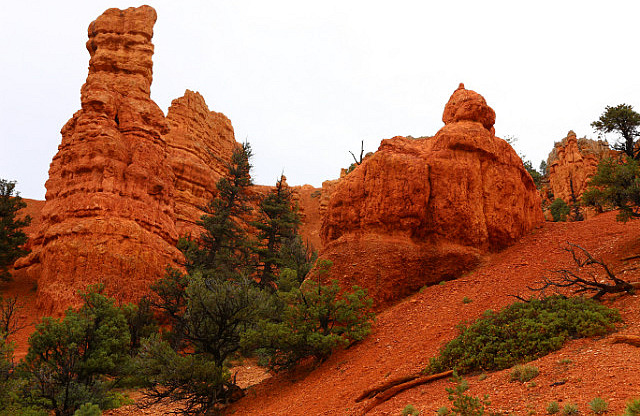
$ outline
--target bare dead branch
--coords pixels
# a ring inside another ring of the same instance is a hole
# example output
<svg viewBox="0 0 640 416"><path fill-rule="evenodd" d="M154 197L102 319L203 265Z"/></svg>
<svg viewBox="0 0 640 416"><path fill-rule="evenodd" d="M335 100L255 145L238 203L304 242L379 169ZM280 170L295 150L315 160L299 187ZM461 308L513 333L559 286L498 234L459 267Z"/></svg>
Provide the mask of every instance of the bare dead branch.
<svg viewBox="0 0 640 416"><path fill-rule="evenodd" d="M22 308L18 303L16 297L6 298L2 298L0 295L0 341L26 327L26 323L19 319L17 315Z"/></svg>
<svg viewBox="0 0 640 416"><path fill-rule="evenodd" d="M634 285L616 276L610 268L603 260L594 258L588 251L579 245L567 242L567 247L562 248L570 254L576 267L575 270L567 269L560 269L552 271L552 277L544 276L538 287L528 287L529 290L539 292L544 295L547 290L551 289L556 292L560 289L568 289L573 294L594 293L593 298L597 300L604 295L610 293L633 293ZM604 271L604 278L599 277L601 273L596 273Z"/></svg>
<svg viewBox="0 0 640 416"><path fill-rule="evenodd" d="M618 334L620 335L615 335L613 338L612 343L623 343L637 347L640 347L640 335L626 335Z"/></svg>
<svg viewBox="0 0 640 416"><path fill-rule="evenodd" d="M359 159L357 159L354 153L350 151L349 152L352 156L356 165L360 165L362 163L363 159L364 152L363 143L363 139L361 142L361 149Z"/></svg>
<svg viewBox="0 0 640 416"><path fill-rule="evenodd" d="M360 395L356 402L370 398L374 398L371 402L367 404L363 410L363 415L367 413L374 408L404 391L427 383L445 378L454 374L452 369L447 371L430 375L424 375L420 373L392 380L377 387L369 390Z"/></svg>

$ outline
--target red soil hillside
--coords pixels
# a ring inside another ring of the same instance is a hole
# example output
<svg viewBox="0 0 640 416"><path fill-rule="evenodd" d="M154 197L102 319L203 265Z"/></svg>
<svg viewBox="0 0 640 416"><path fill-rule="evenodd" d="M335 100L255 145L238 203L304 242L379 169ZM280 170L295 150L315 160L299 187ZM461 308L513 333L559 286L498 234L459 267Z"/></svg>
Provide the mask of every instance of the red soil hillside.
<svg viewBox="0 0 640 416"><path fill-rule="evenodd" d="M442 344L456 336L455 326L461 321L474 319L487 309L499 309L515 301L510 295L527 293L527 285L532 285L547 271L570 265L571 260L561 247L567 241L577 243L614 265L614 269L632 281L640 279L638 258L626 262L621 259L640 254L640 222L617 223L613 212L580 223L548 223L505 250L485 257L481 267L457 280L429 287L380 314L373 332L365 341L346 350L338 352L314 371L291 374L280 374L249 389L248 396L232 406L230 414L274 416L287 415L358 415L367 403L356 403L355 399L366 389L382 381L409 374L424 367ZM482 382L477 376L469 377L471 395L489 394L494 409L525 415L532 409L544 415L546 403L556 400L562 405L571 402L577 404L584 413L588 410L587 402L598 396L607 399L613 412L623 409L628 398L640 396L640 380L637 376L640 360L637 347L621 344L612 344L611 337L572 341L559 351L532 363L540 368L540 374L535 380L535 387L509 382L507 370L489 374ZM406 404L412 404L425 415L432 414L440 407L448 404L445 388L451 384L445 379L404 392L370 411L367 415L398 415ZM620 333L640 334L639 296L610 297L604 302L619 309L626 323ZM562 380L567 383L554 387L549 385ZM560 359L570 359L570 364L559 364ZM465 304L461 301L466 296L473 302Z"/></svg>

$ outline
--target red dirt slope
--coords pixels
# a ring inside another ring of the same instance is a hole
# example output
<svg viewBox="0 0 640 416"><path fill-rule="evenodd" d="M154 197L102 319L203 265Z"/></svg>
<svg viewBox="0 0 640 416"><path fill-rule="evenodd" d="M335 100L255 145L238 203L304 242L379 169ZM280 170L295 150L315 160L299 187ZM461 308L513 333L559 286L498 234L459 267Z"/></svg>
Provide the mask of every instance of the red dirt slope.
<svg viewBox="0 0 640 416"><path fill-rule="evenodd" d="M637 263L627 264L619 259L640 254L640 221L623 224L615 221L615 214L609 213L581 223L548 223L506 250L486 258L483 265L473 272L457 280L429 287L380 314L372 334L362 343L335 354L326 362L310 373L281 374L266 380L250 389L247 396L230 409L230 414L255 415L359 415L366 403L356 403L355 398L366 389L382 381L411 373L424 367L442 344L456 336L455 326L462 320L474 319L487 309L500 309L515 300L508 295L528 293L526 287L534 283L547 271L570 265L570 257L560 248L567 241L580 244L593 254L611 262L617 271L632 281L640 280ZM490 374L481 382L476 375L469 378L471 395L489 394L493 409L528 415L530 409L544 415L547 402L555 400L564 403L575 402L584 413L589 410L587 403L597 396L608 399L611 411L620 411L629 397L640 397L640 382L637 373L640 368L640 356L636 347L611 343L611 338L572 341L560 351L534 362L540 369L540 375L535 380L535 386L508 382L508 370ZM449 405L445 389L450 383L444 379L432 384L414 388L373 409L367 415L398 415L406 404L412 404L424 414L432 414L443 405ZM636 296L608 297L606 302L620 309L626 324L621 333L640 333L640 297ZM555 388L549 385L559 381L567 381ZM572 360L569 364L559 364L560 359ZM465 304L461 301L466 296L473 302Z"/></svg>

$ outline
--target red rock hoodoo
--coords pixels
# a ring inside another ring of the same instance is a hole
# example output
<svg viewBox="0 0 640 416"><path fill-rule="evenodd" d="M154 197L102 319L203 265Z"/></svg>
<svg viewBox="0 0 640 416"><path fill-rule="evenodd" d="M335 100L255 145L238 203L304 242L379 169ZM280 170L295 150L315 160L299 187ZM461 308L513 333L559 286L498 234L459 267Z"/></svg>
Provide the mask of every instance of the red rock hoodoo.
<svg viewBox="0 0 640 416"><path fill-rule="evenodd" d="M202 230L194 224L203 213L199 208L207 204L212 198L217 182L226 172L226 165L230 162L232 153L236 145L233 128L229 119L221 113L209 111L204 99L199 93L187 90L184 96L174 100L168 111L167 118L171 131L164 137L168 145L169 165L175 176L174 198L177 230L180 235L191 234L197 237Z"/></svg>
<svg viewBox="0 0 640 416"><path fill-rule="evenodd" d="M424 285L456 277L477 265L482 254L508 246L543 221L540 200L533 181L516 153L507 142L494 135L495 114L481 95L464 88L462 84L451 97L445 108L443 118L445 125L434 137L421 139L397 137L382 141L378 151L335 185L322 223L323 257L334 261L332 275L346 285L357 284L366 288L379 305L387 304L411 293Z"/></svg>
<svg viewBox="0 0 640 416"><path fill-rule="evenodd" d="M202 213L198 208L211 198L211 191L220 177L236 143L230 121L222 114L209 111L200 94L187 91L184 97L174 100L166 119L160 108L150 98L153 46L151 42L157 12L150 6L125 9L109 9L89 26L87 48L91 56L88 77L81 91L81 108L62 129L62 142L51 164L40 228L33 242L33 254L16 266L38 279L38 304L46 313L59 312L77 301L77 292L92 283L104 283L107 293L122 301L132 300L148 292L149 284L163 275L166 266L182 257L175 247L178 235L192 230Z"/></svg>
<svg viewBox="0 0 640 416"><path fill-rule="evenodd" d="M567 137L555 143L554 148L549 155L547 162L549 188L555 198L559 198L568 203L572 203L572 186L574 196L579 199L586 189L588 180L596 173L598 163L604 158L609 157L613 154L607 142L603 140L598 141L584 138L578 139L575 132L569 131Z"/></svg>

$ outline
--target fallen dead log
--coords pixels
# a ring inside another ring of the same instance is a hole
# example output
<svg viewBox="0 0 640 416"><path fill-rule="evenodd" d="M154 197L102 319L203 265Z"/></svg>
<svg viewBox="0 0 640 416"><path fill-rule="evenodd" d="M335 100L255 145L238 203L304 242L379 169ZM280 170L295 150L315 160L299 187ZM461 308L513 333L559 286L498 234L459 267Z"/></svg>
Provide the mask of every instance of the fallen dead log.
<svg viewBox="0 0 640 416"><path fill-rule="evenodd" d="M640 347L640 335L619 335L621 334L613 336L612 343L616 344L617 343L623 343L638 347Z"/></svg>
<svg viewBox="0 0 640 416"><path fill-rule="evenodd" d="M414 374L390 380L380 385L367 390L360 395L355 401L358 402L375 397L379 393L397 385L405 383L413 380L422 376L422 373L414 373Z"/></svg>
<svg viewBox="0 0 640 416"><path fill-rule="evenodd" d="M374 388L367 390L356 399L356 403L370 398L374 399L363 408L363 415L382 403L392 398L396 395L404 391L415 387L453 375L453 369L445 372L429 375L423 375L419 373L392 380Z"/></svg>

